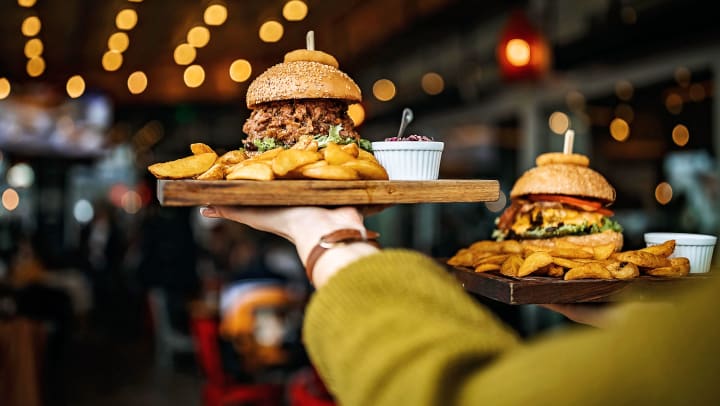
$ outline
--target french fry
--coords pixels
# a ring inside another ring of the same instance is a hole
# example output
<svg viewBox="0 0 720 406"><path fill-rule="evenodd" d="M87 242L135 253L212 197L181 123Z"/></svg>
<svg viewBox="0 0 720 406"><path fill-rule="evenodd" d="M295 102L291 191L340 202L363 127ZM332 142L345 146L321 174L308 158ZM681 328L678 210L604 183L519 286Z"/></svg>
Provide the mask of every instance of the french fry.
<svg viewBox="0 0 720 406"><path fill-rule="evenodd" d="M254 160L271 160L275 158L280 152L284 150L284 148L282 147L278 147L264 152L258 155L253 156L251 159Z"/></svg>
<svg viewBox="0 0 720 406"><path fill-rule="evenodd" d="M215 153L215 151L209 146L203 143L193 143L190 145L190 149L193 155L197 155L205 153Z"/></svg>
<svg viewBox="0 0 720 406"><path fill-rule="evenodd" d="M598 263L592 262L583 265L579 267L573 268L567 271L564 275L563 279L566 280L589 279L612 279L612 274L604 267Z"/></svg>
<svg viewBox="0 0 720 406"><path fill-rule="evenodd" d="M589 259L594 257L593 253L581 249L573 248L560 247L556 247L549 250L548 252L551 256L556 257L561 257L571 259Z"/></svg>
<svg viewBox="0 0 720 406"><path fill-rule="evenodd" d="M320 160L322 156L320 153L306 150L288 149L279 152L276 157L272 161L272 169L275 174L282 177L292 170L300 167Z"/></svg>
<svg viewBox="0 0 720 406"><path fill-rule="evenodd" d="M668 258L667 257L673 253L675 248L676 242L675 240L668 240L661 244L655 245L640 249L639 251L646 252L659 256Z"/></svg>
<svg viewBox="0 0 720 406"><path fill-rule="evenodd" d="M302 175L307 178L329 180L356 180L360 178L357 172L351 168L329 164L327 165L309 168L302 170Z"/></svg>
<svg viewBox="0 0 720 406"><path fill-rule="evenodd" d="M474 243L470 245L469 249L477 251L487 252L498 253L502 252L502 246L499 242L490 240L482 240Z"/></svg>
<svg viewBox="0 0 720 406"><path fill-rule="evenodd" d="M581 266L583 263L581 262L565 258L557 257L553 257L553 263L564 268L573 268Z"/></svg>
<svg viewBox="0 0 720 406"><path fill-rule="evenodd" d="M492 271L500 270L501 266L502 265L491 263L483 263L485 264L480 264L475 267L474 271L477 273Z"/></svg>
<svg viewBox="0 0 720 406"><path fill-rule="evenodd" d="M344 151L335 143L329 142L325 148L319 151L323 153L324 158L328 163L330 165L340 165L355 158L350 154Z"/></svg>
<svg viewBox="0 0 720 406"><path fill-rule="evenodd" d="M359 148L357 144L353 142L353 143L346 144L341 146L341 150L342 150L350 155L354 158L358 158L359 152Z"/></svg>
<svg viewBox="0 0 720 406"><path fill-rule="evenodd" d="M621 266L619 262L616 267L608 269L614 279L630 279L638 277L640 273L638 267L632 263L628 263L623 266Z"/></svg>
<svg viewBox="0 0 720 406"><path fill-rule="evenodd" d="M518 277L519 270L523 263L523 258L519 255L513 254L508 256L508 258L503 262L501 266L500 273L504 275L514 277Z"/></svg>
<svg viewBox="0 0 720 406"><path fill-rule="evenodd" d="M196 179L201 180L221 180L225 178L225 171L227 167L225 164L219 163L217 161L209 169L202 173L203 174L198 175Z"/></svg>
<svg viewBox="0 0 720 406"><path fill-rule="evenodd" d="M358 153L357 158L360 159L371 161L376 163L378 162L374 155L371 153L362 149L358 149Z"/></svg>
<svg viewBox="0 0 720 406"><path fill-rule="evenodd" d="M668 267L672 265L667 258L643 251L627 251L614 254L611 257L621 262L629 262L644 268L651 268Z"/></svg>
<svg viewBox="0 0 720 406"><path fill-rule="evenodd" d="M301 135L298 140L290 149L299 150L313 151L314 152L318 151L318 145L317 141L315 141L313 137L308 135Z"/></svg>
<svg viewBox="0 0 720 406"><path fill-rule="evenodd" d="M234 149L236 150L231 150L221 155L218 159L218 163L229 165L233 165L238 163L247 159L247 155L244 150Z"/></svg>
<svg viewBox="0 0 720 406"><path fill-rule="evenodd" d="M163 179L182 179L191 178L199 175L208 170L215 162L217 155L213 152L208 152L189 156L175 160L152 164L147 168L155 177Z"/></svg>
<svg viewBox="0 0 720 406"><path fill-rule="evenodd" d="M672 257L674 258L669 258L671 263L672 267L677 269L683 276L687 275L690 271L690 263L688 258L684 257Z"/></svg>
<svg viewBox="0 0 720 406"><path fill-rule="evenodd" d="M528 275L536 271L541 268L546 266L552 263L552 256L545 252L535 252L530 255L525 259L518 272L518 277L523 277Z"/></svg>
<svg viewBox="0 0 720 406"><path fill-rule="evenodd" d="M507 240L499 242L501 252L511 254L522 254L523 250L522 246L518 241L514 240Z"/></svg>
<svg viewBox="0 0 720 406"><path fill-rule="evenodd" d="M499 254L497 255L492 255L480 258L477 259L477 264L495 264L499 265L503 263L508 257L510 255L506 254Z"/></svg>
<svg viewBox="0 0 720 406"><path fill-rule="evenodd" d="M264 181L273 180L275 177L270 165L259 162L247 164L240 163L234 166L226 176L226 179L231 180L257 180Z"/></svg>
<svg viewBox="0 0 720 406"><path fill-rule="evenodd" d="M352 159L341 164L341 166L349 167L357 172L361 179L374 180L385 180L389 179L387 172L381 165L370 161L358 159ZM347 144L351 146L356 144Z"/></svg>
<svg viewBox="0 0 720 406"><path fill-rule="evenodd" d="M593 258L597 260L604 260L609 258L615 251L615 243L609 243L604 245L592 246L593 254Z"/></svg>

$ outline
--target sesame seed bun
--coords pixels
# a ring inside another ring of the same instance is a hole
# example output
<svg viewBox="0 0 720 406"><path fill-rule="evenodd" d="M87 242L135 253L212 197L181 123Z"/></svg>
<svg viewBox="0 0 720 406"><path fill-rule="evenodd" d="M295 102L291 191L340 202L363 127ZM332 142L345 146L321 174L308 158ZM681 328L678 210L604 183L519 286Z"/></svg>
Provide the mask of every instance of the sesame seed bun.
<svg viewBox="0 0 720 406"><path fill-rule="evenodd" d="M332 66L317 62L309 61L295 61L275 65L258 76L249 86L246 97L247 107L251 109L260 104L274 101L298 99L338 99L350 102L361 102L361 91L357 84L345 73Z"/></svg>
<svg viewBox="0 0 720 406"><path fill-rule="evenodd" d="M524 173L516 182L510 193L511 199L532 194L558 194L596 199L608 203L614 202L616 196L615 190L601 174L587 167L567 164L550 164L532 168Z"/></svg>

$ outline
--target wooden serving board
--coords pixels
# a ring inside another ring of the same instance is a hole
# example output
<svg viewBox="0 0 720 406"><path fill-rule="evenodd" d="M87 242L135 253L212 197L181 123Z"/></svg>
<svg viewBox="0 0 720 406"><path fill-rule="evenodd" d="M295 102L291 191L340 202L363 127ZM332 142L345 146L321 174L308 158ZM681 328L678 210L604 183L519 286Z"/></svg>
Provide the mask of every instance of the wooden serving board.
<svg viewBox="0 0 720 406"><path fill-rule="evenodd" d="M476 273L470 269L448 266L451 271L462 284L465 290L471 293L490 298L506 304L537 304L570 303L609 302L620 300L638 300L668 293L678 288L706 282L712 277L707 274L692 274L679 278L671 278L643 276L629 280L604 280L592 279L567 281L557 278L539 276L535 277L513 278L492 272Z"/></svg>
<svg viewBox="0 0 720 406"><path fill-rule="evenodd" d="M314 205L332 206L343 205L383 205L413 203L436 203L496 201L499 197L499 182L495 180L463 180L444 179L429 181L338 181L316 180L284 180L262 181L236 180L203 181L195 180L158 180L157 187L158 201L164 206L195 206L211 204L223 205L270 206Z"/></svg>

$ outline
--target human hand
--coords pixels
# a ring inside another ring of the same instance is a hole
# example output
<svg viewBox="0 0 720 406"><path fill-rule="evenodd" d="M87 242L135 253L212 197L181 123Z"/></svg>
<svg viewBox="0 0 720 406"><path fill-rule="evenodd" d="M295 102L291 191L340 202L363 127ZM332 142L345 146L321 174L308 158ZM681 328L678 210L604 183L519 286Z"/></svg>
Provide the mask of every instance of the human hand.
<svg viewBox="0 0 720 406"><path fill-rule="evenodd" d="M602 328L607 327L610 323L612 307L605 304L542 304L539 306L561 314L571 320L575 322L595 327Z"/></svg>
<svg viewBox="0 0 720 406"><path fill-rule="evenodd" d="M203 216L211 218L223 218L245 224L258 230L272 233L287 239L295 245L299 256L304 265L312 248L319 242L321 237L334 231L346 228L364 230L363 217L354 207L344 207L332 209L316 207L262 208L254 207L218 206L209 206L200 210ZM313 281L316 287L322 284L342 266L362 256L376 251L377 249L369 245L365 247L353 245L337 248L329 251L320 258L315 266ZM342 255L334 251L341 251Z"/></svg>

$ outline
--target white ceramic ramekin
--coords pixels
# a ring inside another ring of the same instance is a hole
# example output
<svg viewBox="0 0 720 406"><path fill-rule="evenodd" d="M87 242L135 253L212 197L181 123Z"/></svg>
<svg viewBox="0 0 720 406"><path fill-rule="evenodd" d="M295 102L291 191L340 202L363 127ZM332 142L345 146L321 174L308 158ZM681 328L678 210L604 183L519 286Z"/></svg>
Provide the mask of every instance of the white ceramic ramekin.
<svg viewBox="0 0 720 406"><path fill-rule="evenodd" d="M444 143L435 141L381 141L383 142L372 142L373 153L382 166L386 169L390 180L433 180L438 179L440 165L442 152L444 148Z"/></svg>
<svg viewBox="0 0 720 406"><path fill-rule="evenodd" d="M690 273L704 273L709 271L713 255L713 251L717 241L717 237L712 235L681 233L663 232L644 233L645 242L648 246L660 244L668 240L676 240L676 246L672 257L685 257L689 259L690 263Z"/></svg>

